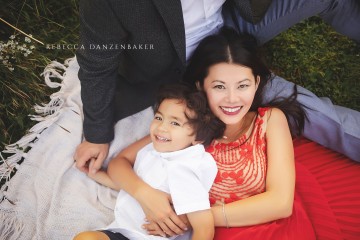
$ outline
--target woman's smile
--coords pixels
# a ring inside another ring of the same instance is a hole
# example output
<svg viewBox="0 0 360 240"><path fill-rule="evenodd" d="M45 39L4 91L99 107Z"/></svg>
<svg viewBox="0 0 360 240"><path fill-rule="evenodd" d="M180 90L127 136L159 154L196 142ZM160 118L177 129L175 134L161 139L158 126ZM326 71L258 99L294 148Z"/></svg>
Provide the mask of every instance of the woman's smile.
<svg viewBox="0 0 360 240"><path fill-rule="evenodd" d="M222 110L224 114L229 115L235 115L239 113L242 108L243 107L237 106L239 107L230 107L220 106L221 111Z"/></svg>

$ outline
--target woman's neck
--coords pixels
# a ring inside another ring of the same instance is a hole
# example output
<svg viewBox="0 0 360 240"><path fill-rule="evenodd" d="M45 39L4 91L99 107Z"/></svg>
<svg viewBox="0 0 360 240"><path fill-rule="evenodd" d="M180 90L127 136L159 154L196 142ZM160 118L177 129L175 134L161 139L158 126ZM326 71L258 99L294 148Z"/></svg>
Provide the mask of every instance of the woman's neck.
<svg viewBox="0 0 360 240"><path fill-rule="evenodd" d="M245 134L250 127L256 114L255 112L248 112L240 122L236 124L226 125L226 127L223 137L218 141L225 143L233 142L239 138L244 134Z"/></svg>

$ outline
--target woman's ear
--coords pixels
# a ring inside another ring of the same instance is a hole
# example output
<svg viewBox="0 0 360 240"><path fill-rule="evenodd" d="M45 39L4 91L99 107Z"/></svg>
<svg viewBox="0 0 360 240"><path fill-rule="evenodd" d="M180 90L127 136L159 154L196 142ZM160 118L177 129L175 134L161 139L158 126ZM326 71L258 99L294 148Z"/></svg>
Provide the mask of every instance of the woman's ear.
<svg viewBox="0 0 360 240"><path fill-rule="evenodd" d="M255 86L256 84L255 89L256 87L256 91L260 83L261 78L259 77L261 76L256 76Z"/></svg>
<svg viewBox="0 0 360 240"><path fill-rule="evenodd" d="M196 81L195 85L196 85L197 90L200 90L198 91L202 90L202 88L199 81Z"/></svg>

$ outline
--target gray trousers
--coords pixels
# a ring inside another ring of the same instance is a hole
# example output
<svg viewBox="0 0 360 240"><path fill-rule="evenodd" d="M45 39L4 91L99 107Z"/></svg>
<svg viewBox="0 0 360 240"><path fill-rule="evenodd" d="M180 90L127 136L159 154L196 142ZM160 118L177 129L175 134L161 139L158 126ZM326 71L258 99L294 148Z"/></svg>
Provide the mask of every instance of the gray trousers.
<svg viewBox="0 0 360 240"><path fill-rule="evenodd" d="M356 0L273 0L263 19L259 23L255 24L246 21L236 12L237 23L241 31L249 33L257 37L260 43L262 44L268 41L297 23L312 16L319 16L327 23L333 27L336 31L360 43L360 1ZM236 27L236 25L233 21L229 12L224 10L225 25Z"/></svg>
<svg viewBox="0 0 360 240"><path fill-rule="evenodd" d="M299 93L298 98L299 102L305 106L306 113L309 121L305 123L304 136L320 144L343 154L356 161L360 162L360 112L347 108L335 105L327 98L319 98L307 89L298 86ZM293 90L294 83L285 80L277 76L274 80L267 85L265 91L265 102L280 96L287 96L291 94Z"/></svg>

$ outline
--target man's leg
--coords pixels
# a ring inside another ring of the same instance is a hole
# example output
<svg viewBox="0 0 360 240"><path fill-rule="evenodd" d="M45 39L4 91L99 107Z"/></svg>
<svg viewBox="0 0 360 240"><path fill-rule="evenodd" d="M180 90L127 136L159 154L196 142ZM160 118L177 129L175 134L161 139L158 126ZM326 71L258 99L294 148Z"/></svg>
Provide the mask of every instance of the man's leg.
<svg viewBox="0 0 360 240"><path fill-rule="evenodd" d="M332 104L328 98L319 98L311 92L304 88L298 86L299 95L298 96L298 101L305 106L305 108L309 121L305 123L304 136L324 146L344 154L345 155L354 160L360 162L360 112ZM265 101L268 102L276 97L285 96L289 96L293 91L294 84L281 78L276 76L272 82L267 85L264 91L265 93Z"/></svg>
<svg viewBox="0 0 360 240"><path fill-rule="evenodd" d="M273 0L263 19L257 24L253 24L243 19L235 9L235 17L241 32L247 32L255 36L259 41L262 44L270 40L282 32L299 22L310 17L318 15L320 17L334 28L338 32L360 43L360 3L356 0ZM229 9L224 9L224 13L225 25L231 26L237 28L237 24L234 23Z"/></svg>

